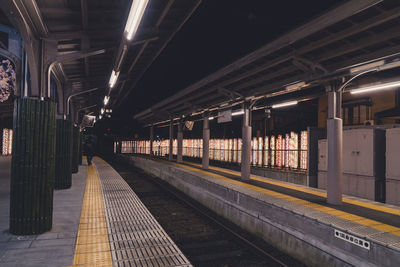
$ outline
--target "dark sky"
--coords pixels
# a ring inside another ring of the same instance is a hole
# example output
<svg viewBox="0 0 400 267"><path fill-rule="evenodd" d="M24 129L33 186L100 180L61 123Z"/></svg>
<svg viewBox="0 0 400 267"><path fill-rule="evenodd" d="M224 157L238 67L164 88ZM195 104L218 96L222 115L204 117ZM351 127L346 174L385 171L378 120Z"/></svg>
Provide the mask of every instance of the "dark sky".
<svg viewBox="0 0 400 267"><path fill-rule="evenodd" d="M307 22L327 10L342 2L337 0L283 0L274 1L266 0L203 0L197 10L170 42L166 48L151 66L121 107L114 114L114 119L131 120L132 116L171 95L179 91L239 58L247 54L287 32Z"/></svg>

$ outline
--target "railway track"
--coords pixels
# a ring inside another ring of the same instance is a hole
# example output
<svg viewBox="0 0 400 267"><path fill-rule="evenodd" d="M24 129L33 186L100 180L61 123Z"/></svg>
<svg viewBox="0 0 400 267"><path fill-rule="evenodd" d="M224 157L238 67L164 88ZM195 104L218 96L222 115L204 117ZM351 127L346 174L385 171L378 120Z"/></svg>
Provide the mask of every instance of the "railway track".
<svg viewBox="0 0 400 267"><path fill-rule="evenodd" d="M115 161L110 161L112 165L127 182L153 215L192 263L195 266L225 266L223 267L237 266L305 266L304 265L287 255L262 241L247 233L180 192L160 179L145 173L141 170Z"/></svg>

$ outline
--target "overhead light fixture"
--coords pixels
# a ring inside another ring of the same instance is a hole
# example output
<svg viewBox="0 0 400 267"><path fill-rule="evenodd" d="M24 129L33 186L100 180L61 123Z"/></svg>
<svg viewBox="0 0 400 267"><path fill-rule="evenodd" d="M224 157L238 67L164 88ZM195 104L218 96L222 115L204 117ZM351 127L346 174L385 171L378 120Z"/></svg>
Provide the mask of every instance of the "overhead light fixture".
<svg viewBox="0 0 400 267"><path fill-rule="evenodd" d="M103 119L102 118L102 115L99 115L99 120Z"/></svg>
<svg viewBox="0 0 400 267"><path fill-rule="evenodd" d="M244 114L244 110L238 110L234 112L232 112L232 116L244 115L242 114Z"/></svg>
<svg viewBox="0 0 400 267"><path fill-rule="evenodd" d="M148 0L133 0L126 25L125 28L125 35L127 40L132 40L137 31L139 25L145 10L148 3Z"/></svg>
<svg viewBox="0 0 400 267"><path fill-rule="evenodd" d="M305 86L305 82L301 81L303 82L299 82L285 86L286 91L291 91L296 90L304 86Z"/></svg>
<svg viewBox="0 0 400 267"><path fill-rule="evenodd" d="M110 97L109 96L105 96L104 99L104 105L106 106L109 102Z"/></svg>
<svg viewBox="0 0 400 267"><path fill-rule="evenodd" d="M212 120L214 119L214 117L210 117L207 119Z"/></svg>
<svg viewBox="0 0 400 267"><path fill-rule="evenodd" d="M379 67L385 64L385 62L384 60L380 60L380 61L373 62L371 63L358 66L354 67L350 69L350 73L360 72L361 71L368 70L374 68Z"/></svg>
<svg viewBox="0 0 400 267"><path fill-rule="evenodd" d="M104 110L105 112L104 108L101 108L101 114L104 114Z"/></svg>
<svg viewBox="0 0 400 267"><path fill-rule="evenodd" d="M395 81L397 82L392 82L383 84L379 84L365 87L355 89L350 91L352 95L353 94L357 94L374 91L379 90L391 89L393 88L400 87L400 81Z"/></svg>
<svg viewBox="0 0 400 267"><path fill-rule="evenodd" d="M195 116L203 113L202 111L198 112L195 112L191 113L191 116Z"/></svg>
<svg viewBox="0 0 400 267"><path fill-rule="evenodd" d="M114 87L116 83L120 72L118 71L119 72L115 72L115 70L113 70L110 77L109 83L109 87L112 88Z"/></svg>
<svg viewBox="0 0 400 267"><path fill-rule="evenodd" d="M291 106L298 104L298 101L296 100L294 101L290 101L277 104L272 105L272 108L279 108Z"/></svg>
<svg viewBox="0 0 400 267"><path fill-rule="evenodd" d="M228 106L230 104L228 103L223 103L219 106L222 107L220 108Z"/></svg>

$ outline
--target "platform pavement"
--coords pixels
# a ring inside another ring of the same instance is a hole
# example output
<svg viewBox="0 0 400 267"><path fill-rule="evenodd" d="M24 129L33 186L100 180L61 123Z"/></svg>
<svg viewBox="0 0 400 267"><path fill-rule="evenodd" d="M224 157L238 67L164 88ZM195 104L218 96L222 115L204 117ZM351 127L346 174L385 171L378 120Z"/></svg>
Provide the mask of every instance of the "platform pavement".
<svg viewBox="0 0 400 267"><path fill-rule="evenodd" d="M73 174L72 181L72 188L65 190L55 190L54 195L53 224L52 230L43 234L27 236L19 236L11 235L8 231L9 225L10 171L11 157L0 156L0 256L0 267L27 266L36 266L40 267L55 266L62 266L71 265L73 261L75 245L79 222L86 179L86 165L80 165L78 174Z"/></svg>

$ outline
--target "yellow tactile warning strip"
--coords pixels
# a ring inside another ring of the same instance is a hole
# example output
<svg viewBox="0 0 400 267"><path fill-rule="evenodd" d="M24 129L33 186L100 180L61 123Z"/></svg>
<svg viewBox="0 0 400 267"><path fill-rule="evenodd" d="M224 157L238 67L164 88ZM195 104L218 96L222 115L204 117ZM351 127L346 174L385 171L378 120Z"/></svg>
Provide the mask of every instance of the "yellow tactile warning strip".
<svg viewBox="0 0 400 267"><path fill-rule="evenodd" d="M300 205L305 206L309 208L323 212L327 214L335 216L358 224L373 228L382 232L386 232L400 237L400 228L389 225L373 220L349 213L332 208L328 207L305 200L294 197L256 186L232 179L223 176L218 174L181 164L175 163L171 164L193 171L217 178L224 181L264 194L288 201Z"/></svg>
<svg viewBox="0 0 400 267"><path fill-rule="evenodd" d="M95 162L99 175L103 196L110 243L112 251L112 258L115 265L120 267L127 266L183 266L187 267L192 266L189 261L168 235L132 189L116 171L106 162L96 156Z"/></svg>
<svg viewBox="0 0 400 267"><path fill-rule="evenodd" d="M87 167L87 178L78 231L73 262L73 266L113 266L112 263L111 251L109 243L106 221L101 188L97 170L93 164Z"/></svg>
<svg viewBox="0 0 400 267"><path fill-rule="evenodd" d="M310 188L305 188L303 187L277 181L272 181L271 179L260 177L251 174L251 179L265 183L267 183L279 186L298 191L318 196L326 198L327 196L325 192L321 192ZM343 202L350 204L363 207L370 209L395 215L400 216L400 210L394 209L380 205L377 205L356 200L344 197ZM238 176L241 176L240 172L235 171L216 167L210 166L210 169ZM185 164L201 167L201 165L199 164L189 162L185 162Z"/></svg>

